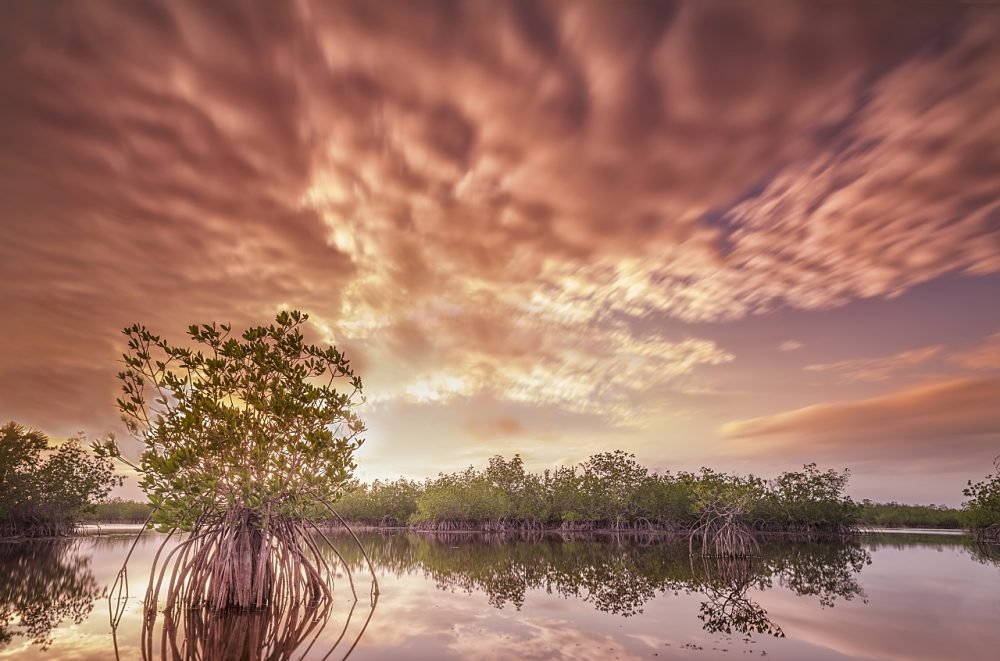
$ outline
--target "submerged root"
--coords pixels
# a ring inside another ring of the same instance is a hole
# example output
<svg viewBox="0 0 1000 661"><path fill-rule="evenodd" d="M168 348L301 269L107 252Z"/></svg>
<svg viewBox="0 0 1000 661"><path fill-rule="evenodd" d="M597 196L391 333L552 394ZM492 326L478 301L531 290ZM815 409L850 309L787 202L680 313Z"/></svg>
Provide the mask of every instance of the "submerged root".
<svg viewBox="0 0 1000 661"><path fill-rule="evenodd" d="M276 604L262 609L211 611L206 608L175 609L165 612L159 632L159 654L155 653L153 628L144 631L142 658L146 661L157 659L181 661L287 661L310 658L327 659L348 657L363 637L378 602L376 597L360 626L351 626L356 613L357 601L351 601L348 609L336 613L331 602L287 608ZM330 643L329 634L338 630L340 634ZM321 642L320 637L325 631L329 635ZM342 617L343 624L333 624Z"/></svg>
<svg viewBox="0 0 1000 661"><path fill-rule="evenodd" d="M160 640L160 657L166 659L214 660L231 659L283 659L298 658L298 654L292 654L311 638L315 638L329 621L331 614L330 603L318 607L281 609L273 607L247 611L230 610L221 612L212 612L204 608L181 609L165 612ZM148 636L144 648L144 658L153 659L152 636Z"/></svg>
<svg viewBox="0 0 1000 661"><path fill-rule="evenodd" d="M799 541L810 541L828 539L839 539L853 536L861 532L861 527L853 524L843 523L800 523L783 521L779 522L768 522L758 521L753 524L753 529L756 534L793 538Z"/></svg>

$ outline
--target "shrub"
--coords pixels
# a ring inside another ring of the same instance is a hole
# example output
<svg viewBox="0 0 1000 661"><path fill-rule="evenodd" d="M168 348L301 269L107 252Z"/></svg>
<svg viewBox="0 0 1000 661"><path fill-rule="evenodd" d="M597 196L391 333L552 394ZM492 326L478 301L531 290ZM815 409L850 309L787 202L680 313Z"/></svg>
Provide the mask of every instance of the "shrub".
<svg viewBox="0 0 1000 661"><path fill-rule="evenodd" d="M963 492L967 499L962 505L962 517L966 527L970 529L977 541L984 542L1000 543L1000 456L994 462L995 471L980 481L974 483L970 480Z"/></svg>
<svg viewBox="0 0 1000 661"><path fill-rule="evenodd" d="M48 536L65 534L72 531L78 519L93 508L93 503L107 495L114 486L121 484L122 478L114 473L112 462L108 459L92 456L82 447L81 437L73 437L58 447L50 448L48 437L36 430L30 430L14 422L10 422L0 428L0 502L0 535Z"/></svg>

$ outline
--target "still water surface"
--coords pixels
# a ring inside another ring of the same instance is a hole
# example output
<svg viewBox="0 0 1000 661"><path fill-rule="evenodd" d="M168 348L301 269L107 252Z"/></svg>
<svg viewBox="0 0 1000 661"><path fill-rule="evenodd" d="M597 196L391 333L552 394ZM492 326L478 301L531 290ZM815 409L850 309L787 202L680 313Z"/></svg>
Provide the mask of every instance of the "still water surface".
<svg viewBox="0 0 1000 661"><path fill-rule="evenodd" d="M806 659L1000 659L1000 553L975 548L962 536L918 535L866 535L851 543L772 543L753 562L690 559L685 544L628 538L546 535L530 540L470 535L420 535L404 532L361 536L375 564L381 593L373 609L370 597L371 577L346 536L334 538L352 568L358 600L354 602L344 573L336 589L340 598L327 613L286 614L277 622L239 615L214 628L195 618L179 629L165 632L159 621L150 638L155 658L173 658L171 648L198 658L217 658L220 643L235 642L234 658L244 658L253 640L267 639L275 658L350 659L533 659L733 658ZM133 538L125 535L88 536L62 542L0 543L0 659L114 659L116 644L120 659L142 659L142 599L152 560L164 536L143 534L129 564L129 594L123 618L112 635L107 594Z"/></svg>

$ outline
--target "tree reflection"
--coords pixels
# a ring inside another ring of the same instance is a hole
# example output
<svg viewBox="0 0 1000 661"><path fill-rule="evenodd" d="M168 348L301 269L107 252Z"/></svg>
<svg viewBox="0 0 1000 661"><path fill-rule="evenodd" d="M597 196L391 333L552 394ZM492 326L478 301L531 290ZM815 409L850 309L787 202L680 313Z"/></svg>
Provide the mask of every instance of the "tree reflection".
<svg viewBox="0 0 1000 661"><path fill-rule="evenodd" d="M863 568L871 563L870 553L858 543L852 542L797 544L775 546L777 552L764 556L764 563L770 565L762 571L778 576L781 585L801 596L813 596L818 598L820 604L825 607L832 607L837 599L851 600L857 597L867 603L867 597L856 580L856 576Z"/></svg>
<svg viewBox="0 0 1000 661"><path fill-rule="evenodd" d="M871 560L869 553L856 541L776 543L761 546L761 556L752 559L692 558L685 543L655 542L640 537L614 536L604 538L554 535L532 540L468 534L438 535L431 537L409 535L369 536L364 542L377 567L400 574L421 571L434 580L440 589L485 593L491 606L522 608L528 591L538 589L591 604L598 610L629 617L643 612L644 605L659 594L670 592L701 595L700 617L707 632L784 635L753 595L778 585L799 595L816 598L823 607L831 607L839 599L867 599L856 576Z"/></svg>
<svg viewBox="0 0 1000 661"><path fill-rule="evenodd" d="M347 634L354 616L357 602L353 603L339 629L339 635L333 643L318 643L318 638L332 622L333 610L329 603L285 609L274 608L212 612L199 608L165 612L161 628L144 627L142 652L144 660L158 658L191 661L223 661L228 660L281 661L304 658L312 651L320 658L331 658L335 651L351 644L342 658L349 656L365 631L374 611L375 598L358 633L349 639ZM154 628L159 630L159 647L155 645Z"/></svg>
<svg viewBox="0 0 1000 661"><path fill-rule="evenodd" d="M975 561L988 566L1000 567L1000 545L990 544L984 544L972 541L968 543L968 549L971 556Z"/></svg>
<svg viewBox="0 0 1000 661"><path fill-rule="evenodd" d="M897 534L883 534L866 534L866 541L872 549L891 548L897 550L905 550L911 548L914 542L919 542L921 547L942 552L949 550L960 550L970 556L973 561L988 566L1000 567L1000 545L979 543L972 537L968 535L950 534L946 535L938 534L917 534L909 533L903 537Z"/></svg>
<svg viewBox="0 0 1000 661"><path fill-rule="evenodd" d="M703 627L707 632L732 634L734 630L744 634L753 632L780 637L785 637L779 626L770 620L765 609L747 596L750 588L765 589L771 585L770 577L756 572L752 560L745 558L703 558L699 561L692 557L692 583L680 586L688 592L700 592L706 599L699 605L699 619L704 623Z"/></svg>
<svg viewBox="0 0 1000 661"><path fill-rule="evenodd" d="M347 658L363 637L379 600L373 584L369 604L360 609L350 565L343 566L351 589L340 602L350 606L340 622L332 599L300 599L294 594L279 590L271 603L261 608L238 608L211 609L202 604L191 605L177 598L177 587L188 579L165 562L157 572L155 558L142 607L141 658L148 661L159 659L179 661L281 661L306 658ZM123 570L111 589L109 601L115 657L121 659L118 628L128 603L129 585L127 573ZM331 574L340 558L330 545L326 550L336 555L319 554L320 561L328 563ZM153 597L159 590L157 584L167 584L165 602ZM339 632L334 641L329 640L330 634ZM168 554L175 553L183 547L176 546ZM119 545L121 540L111 540L110 545ZM167 546L168 536L160 548Z"/></svg>
<svg viewBox="0 0 1000 661"><path fill-rule="evenodd" d="M17 636L25 637L45 650L52 641L52 631L66 619L79 624L90 614L95 600L102 594L90 569L90 558L77 554L72 540L0 543L0 647L7 645Z"/></svg>

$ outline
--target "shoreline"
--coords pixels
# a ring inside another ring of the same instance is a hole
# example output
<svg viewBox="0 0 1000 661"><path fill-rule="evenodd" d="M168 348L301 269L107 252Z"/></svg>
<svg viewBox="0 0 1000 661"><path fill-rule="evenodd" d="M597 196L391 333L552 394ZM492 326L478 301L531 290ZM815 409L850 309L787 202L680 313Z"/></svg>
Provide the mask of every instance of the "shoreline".
<svg viewBox="0 0 1000 661"><path fill-rule="evenodd" d="M898 527L874 527L872 528L862 528L861 534L926 534L933 535L954 536L971 535L969 530L958 528L920 528L914 527L910 528Z"/></svg>
<svg viewBox="0 0 1000 661"><path fill-rule="evenodd" d="M432 535L449 534L530 536L554 534L614 536L618 535L686 538L690 531L682 528L665 529L649 528L582 528L544 527L524 529L515 527L500 530L470 527L450 529L438 529L415 526L386 526L350 523L350 530L357 532L369 532L384 533L407 532ZM909 534L955 536L971 536L971 531L955 528L884 527L869 527L861 526L856 531L844 532L812 531L754 531L754 535L762 540L788 538L842 538L878 534ZM0 537L0 542L39 541L50 541L80 537L131 534L155 532L152 528L144 528L143 523L114 522L80 524L75 531L64 535L34 537L28 536ZM347 530L341 523L327 524L323 523L316 526L325 531Z"/></svg>

